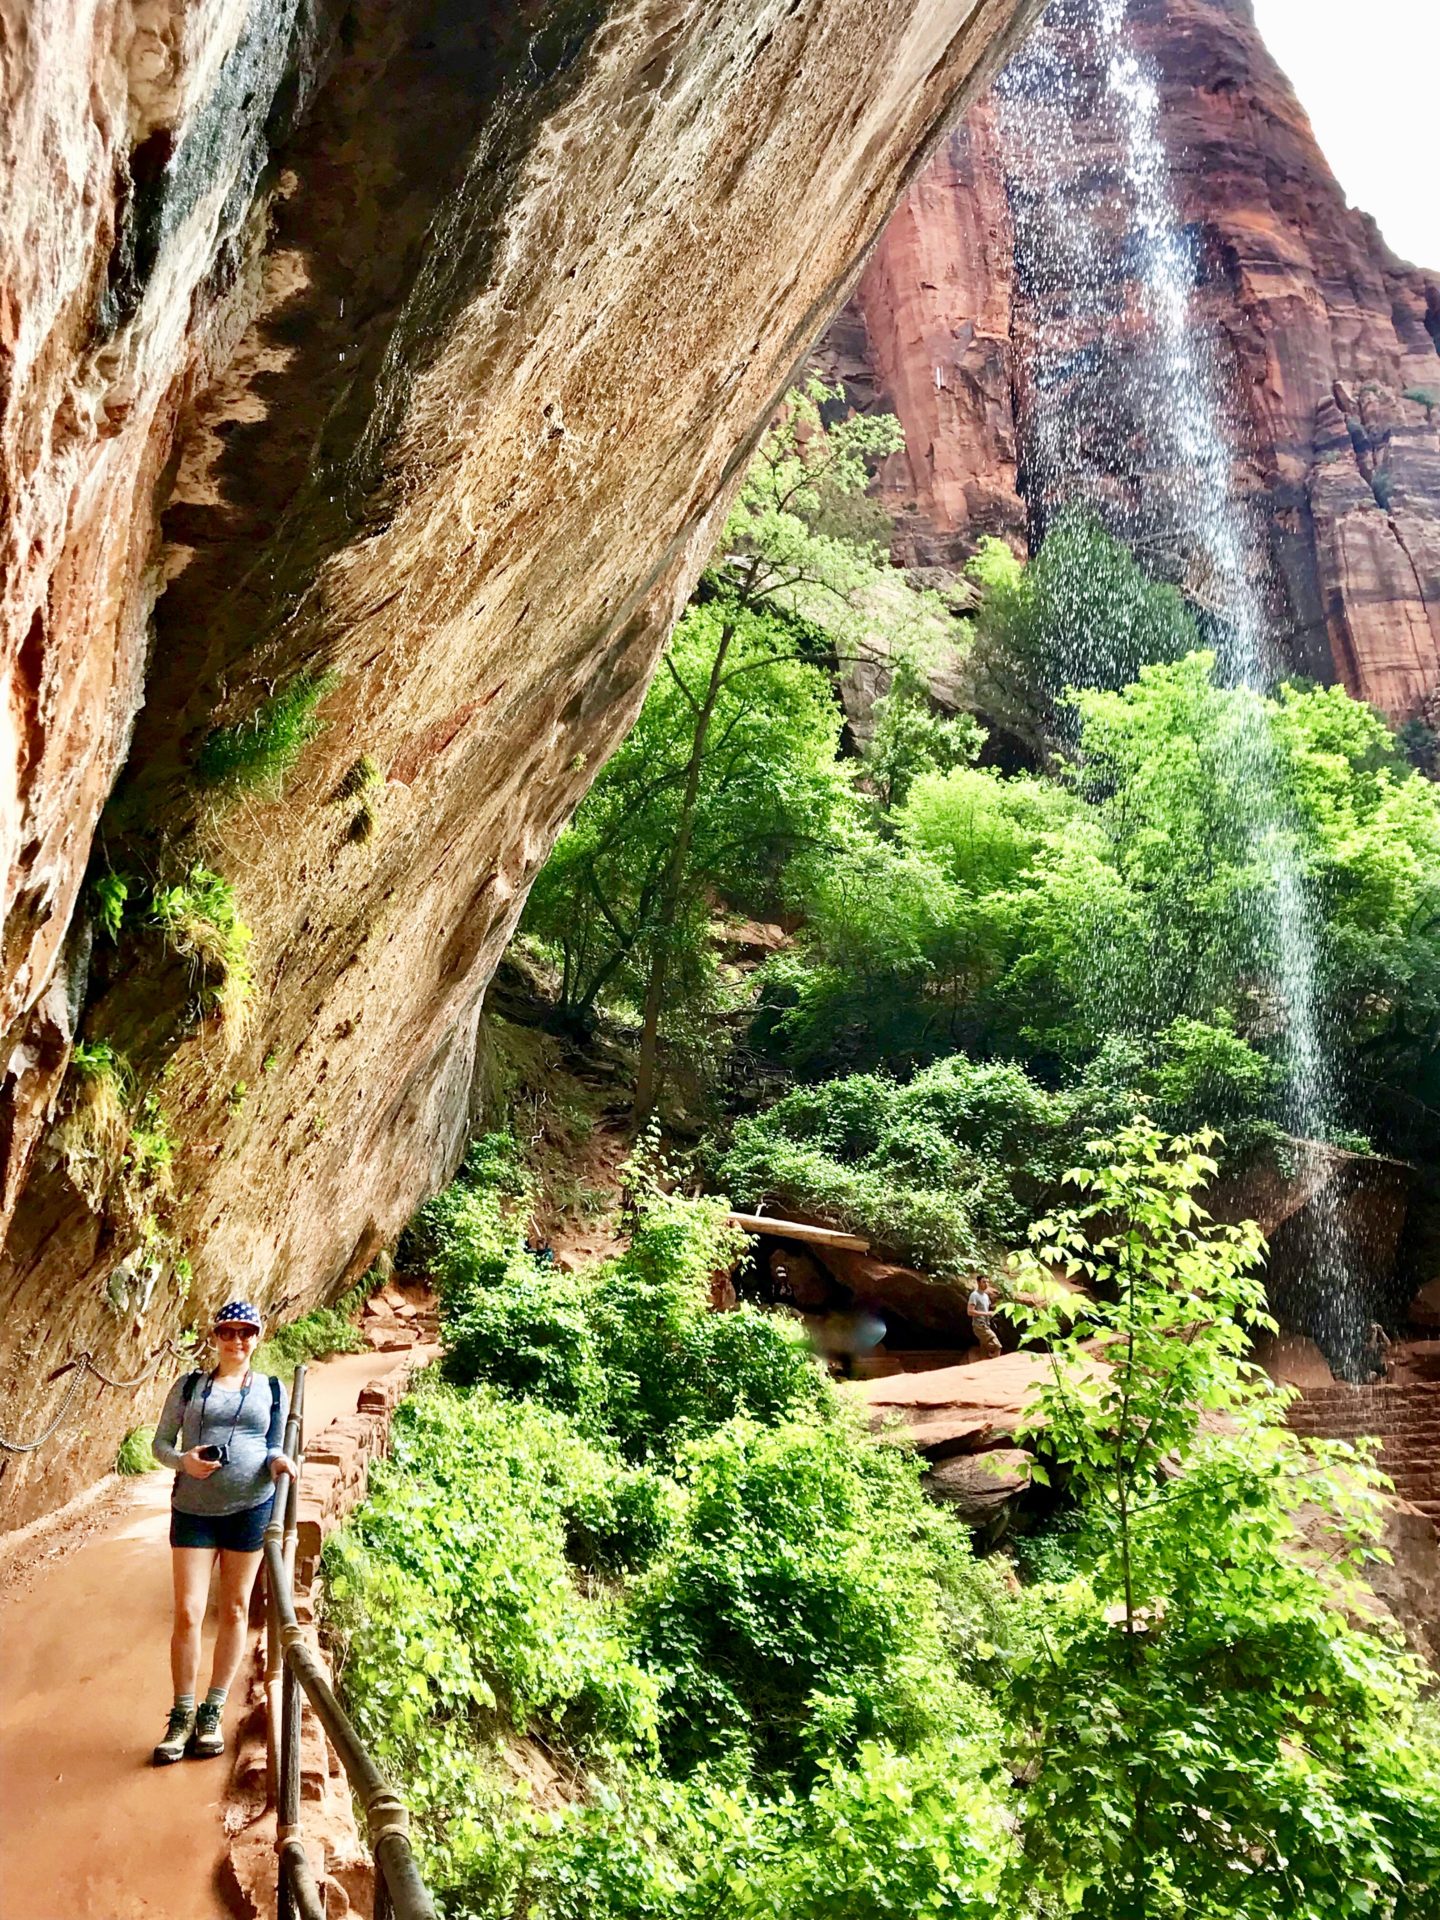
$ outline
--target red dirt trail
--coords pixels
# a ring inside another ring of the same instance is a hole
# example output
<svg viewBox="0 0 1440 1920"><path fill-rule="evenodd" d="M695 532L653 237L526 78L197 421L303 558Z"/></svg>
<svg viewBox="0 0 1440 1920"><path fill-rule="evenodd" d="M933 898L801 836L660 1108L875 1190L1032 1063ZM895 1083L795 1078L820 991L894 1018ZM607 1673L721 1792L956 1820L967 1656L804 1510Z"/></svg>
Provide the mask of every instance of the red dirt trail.
<svg viewBox="0 0 1440 1920"><path fill-rule="evenodd" d="M153 1768L149 1759L169 1707L170 1568L167 1535L171 1475L159 1470L118 1488L98 1526L0 1599L0 1915L5 1920L225 1920L216 1874L222 1851L221 1805L230 1759ZM339 1357L308 1370L306 1432L312 1436L337 1415L353 1411L360 1388L410 1356L364 1353ZM237 1681L227 1719L227 1742L232 1741L243 1688ZM199 1685L206 1686L213 1633L208 1627Z"/></svg>

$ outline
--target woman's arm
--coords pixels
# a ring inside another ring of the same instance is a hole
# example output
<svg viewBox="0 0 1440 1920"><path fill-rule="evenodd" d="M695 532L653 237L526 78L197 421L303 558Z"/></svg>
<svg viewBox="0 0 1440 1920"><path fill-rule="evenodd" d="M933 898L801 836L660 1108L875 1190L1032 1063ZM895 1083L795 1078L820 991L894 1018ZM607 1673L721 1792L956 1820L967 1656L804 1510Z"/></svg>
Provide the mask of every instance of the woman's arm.
<svg viewBox="0 0 1440 1920"><path fill-rule="evenodd" d="M151 1449L158 1463L177 1471L182 1471L183 1450L175 1444L182 1438L184 1406L183 1392L186 1375L172 1383L157 1423Z"/></svg>

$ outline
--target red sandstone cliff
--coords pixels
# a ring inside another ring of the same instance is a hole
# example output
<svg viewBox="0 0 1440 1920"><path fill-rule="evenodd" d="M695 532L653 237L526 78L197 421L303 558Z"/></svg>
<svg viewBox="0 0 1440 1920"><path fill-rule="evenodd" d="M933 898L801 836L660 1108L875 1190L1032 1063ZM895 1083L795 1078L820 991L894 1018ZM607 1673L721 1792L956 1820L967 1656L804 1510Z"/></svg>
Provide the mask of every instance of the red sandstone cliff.
<svg viewBox="0 0 1440 1920"><path fill-rule="evenodd" d="M1335 677L1401 721L1440 686L1440 419L1406 390L1440 391L1440 279L1396 260L1368 216L1348 208L1291 89L1258 38L1249 0L1130 0L1134 42L1160 69L1161 122L1176 198L1199 261L1193 310L1234 415L1236 488L1257 502L1267 552L1273 623L1298 668ZM1005 150L993 97L977 107L900 206L827 346L831 366L851 376L858 397L893 408L906 428L907 450L885 477L885 495L897 521L897 556L911 565L955 564L988 531L1023 540L1037 503L1016 493L1037 405L1032 377L1038 331L1066 293L1018 255L1009 204L1016 191L1085 196L1107 209L1118 165L1114 128L1095 110L1093 73L1080 75L1057 179L1023 179L1027 157ZM1119 288L1114 325L1075 345L1124 356L1128 234L1101 212L1101 268ZM1047 25L1054 31L1066 5L1082 12L1081 0L1056 0ZM1107 421L1115 441L1144 422ZM1143 459L1130 481L1144 492Z"/></svg>

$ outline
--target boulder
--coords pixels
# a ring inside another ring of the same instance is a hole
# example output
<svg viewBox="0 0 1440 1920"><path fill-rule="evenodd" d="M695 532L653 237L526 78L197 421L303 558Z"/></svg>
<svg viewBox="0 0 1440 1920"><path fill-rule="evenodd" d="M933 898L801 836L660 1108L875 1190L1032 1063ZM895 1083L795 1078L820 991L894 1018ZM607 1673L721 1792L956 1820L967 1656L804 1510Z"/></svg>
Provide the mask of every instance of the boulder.
<svg viewBox="0 0 1440 1920"><path fill-rule="evenodd" d="M1021 1352L928 1371L856 1382L843 1389L865 1405L875 1428L909 1442L928 1459L939 1460L1007 1445L1030 1410L1035 1390L1050 1379L1050 1362L1043 1353ZM1104 1363L1093 1359L1085 1363L1098 1372Z"/></svg>
<svg viewBox="0 0 1440 1920"><path fill-rule="evenodd" d="M1253 1344L1252 1358L1277 1384L1299 1388L1322 1387L1334 1384L1335 1376L1321 1349L1314 1341L1301 1334L1264 1335Z"/></svg>
<svg viewBox="0 0 1440 1920"><path fill-rule="evenodd" d="M1010 1509L1031 1484L1032 1457L1026 1450L1004 1446L977 1455L962 1455L942 1461L926 1473L921 1484L932 1498L952 1508L965 1525L992 1529L998 1516L1008 1517Z"/></svg>

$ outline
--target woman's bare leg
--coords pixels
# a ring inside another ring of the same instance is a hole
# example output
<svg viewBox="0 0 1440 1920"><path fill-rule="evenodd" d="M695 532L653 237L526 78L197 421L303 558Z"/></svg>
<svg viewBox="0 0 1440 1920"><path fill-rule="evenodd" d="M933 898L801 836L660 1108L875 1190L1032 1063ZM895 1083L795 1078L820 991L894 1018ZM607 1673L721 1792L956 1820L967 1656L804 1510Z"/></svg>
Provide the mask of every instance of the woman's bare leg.
<svg viewBox="0 0 1440 1920"><path fill-rule="evenodd" d="M208 1598L211 1574L216 1555L211 1548L174 1548L172 1552L174 1611L171 1645L171 1670L175 1696L194 1696L198 1677L202 1631Z"/></svg>
<svg viewBox="0 0 1440 1920"><path fill-rule="evenodd" d="M261 1551L245 1552L221 1550L217 1632L210 1688L228 1690L245 1648L250 1597L262 1556Z"/></svg>

